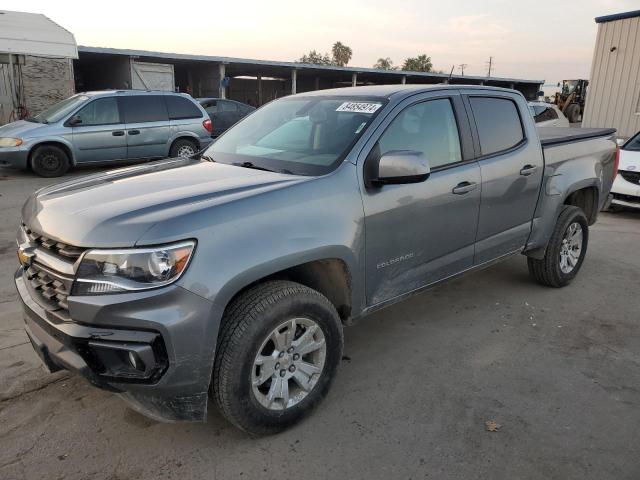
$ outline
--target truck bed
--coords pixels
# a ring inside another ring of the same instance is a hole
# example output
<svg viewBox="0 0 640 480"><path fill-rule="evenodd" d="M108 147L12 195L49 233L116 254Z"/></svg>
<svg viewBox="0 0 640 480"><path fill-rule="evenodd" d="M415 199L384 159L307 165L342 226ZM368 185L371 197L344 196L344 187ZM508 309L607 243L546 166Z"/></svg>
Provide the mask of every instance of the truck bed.
<svg viewBox="0 0 640 480"><path fill-rule="evenodd" d="M599 137L607 137L615 134L616 129L610 128L569 128L547 127L538 127L538 132L541 143L543 147L547 147L587 140Z"/></svg>

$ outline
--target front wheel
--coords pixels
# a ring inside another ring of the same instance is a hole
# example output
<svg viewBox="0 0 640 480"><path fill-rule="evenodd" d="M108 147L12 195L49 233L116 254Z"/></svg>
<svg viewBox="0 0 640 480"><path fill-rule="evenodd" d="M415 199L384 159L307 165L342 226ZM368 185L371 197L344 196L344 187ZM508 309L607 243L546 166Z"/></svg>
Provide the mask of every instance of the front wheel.
<svg viewBox="0 0 640 480"><path fill-rule="evenodd" d="M30 165L33 172L42 177L50 178L62 176L69 170L70 166L69 157L63 149L54 145L43 145L36 148L31 155L30 161Z"/></svg>
<svg viewBox="0 0 640 480"><path fill-rule="evenodd" d="M587 219L584 213L580 208L573 206L565 206L558 218L557 222L543 258L541 259L528 258L528 266L529 272L534 279L543 285L555 287L562 287L567 285L574 279L581 267L587 250L589 232Z"/></svg>
<svg viewBox="0 0 640 480"><path fill-rule="evenodd" d="M343 340L341 321L333 305L320 293L297 283L286 281L270 281L247 290L232 302L224 316L218 343L211 386L211 393L225 417L241 429L256 435L276 433L299 421L326 396L342 356Z"/></svg>

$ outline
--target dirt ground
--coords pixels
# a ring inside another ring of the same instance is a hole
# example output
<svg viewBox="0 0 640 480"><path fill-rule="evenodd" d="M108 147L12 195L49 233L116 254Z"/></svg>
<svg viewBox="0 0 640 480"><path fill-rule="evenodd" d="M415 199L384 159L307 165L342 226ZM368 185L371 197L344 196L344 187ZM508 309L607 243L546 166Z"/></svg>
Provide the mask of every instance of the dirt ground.
<svg viewBox="0 0 640 480"><path fill-rule="evenodd" d="M305 421L283 434L265 438L251 438L229 425L210 404L209 420L203 424L160 424L133 412L118 396L95 389L81 379L62 373L46 375L22 330L22 317L11 277L17 265L14 239L22 204L29 193L51 181L0 168L0 479L225 479L230 478L477 479L640 479L640 213L602 214L592 230L587 258L578 279L566 289L551 289L538 286L529 279L524 258L517 256L483 271L460 278L377 313L346 330L345 356L333 389L324 403Z"/></svg>

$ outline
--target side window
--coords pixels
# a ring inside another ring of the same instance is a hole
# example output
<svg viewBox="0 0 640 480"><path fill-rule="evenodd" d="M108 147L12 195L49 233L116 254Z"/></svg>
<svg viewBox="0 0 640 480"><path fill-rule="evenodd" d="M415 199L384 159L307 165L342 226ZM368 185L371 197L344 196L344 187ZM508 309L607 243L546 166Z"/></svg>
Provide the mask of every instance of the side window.
<svg viewBox="0 0 640 480"><path fill-rule="evenodd" d="M223 101L218 101L218 111L221 112L237 112L238 108L237 107L233 102Z"/></svg>
<svg viewBox="0 0 640 480"><path fill-rule="evenodd" d="M437 99L423 102L406 108L394 119L378 141L381 155L392 150L413 150L423 152L431 168L435 168L456 163L462 160L460 141L457 125L452 105L449 99Z"/></svg>
<svg viewBox="0 0 640 480"><path fill-rule="evenodd" d="M173 120L181 119L200 118L202 117L201 112L194 103L186 98L174 95L166 95L165 97L169 118Z"/></svg>
<svg viewBox="0 0 640 480"><path fill-rule="evenodd" d="M115 97L110 97L106 98L100 98L93 101L88 104L77 113L82 121L79 126L116 124L121 123L118 109L117 100Z"/></svg>
<svg viewBox="0 0 640 480"><path fill-rule="evenodd" d="M212 102L208 102L202 107L206 109L205 110L209 115L216 114L218 110L217 109L217 103L218 102L214 101Z"/></svg>
<svg viewBox="0 0 640 480"><path fill-rule="evenodd" d="M546 121L554 120L558 118L557 114L552 107L536 106L534 109L536 113L534 117L535 122L538 123Z"/></svg>
<svg viewBox="0 0 640 480"><path fill-rule="evenodd" d="M516 105L512 100L493 97L473 97L469 98L479 135L482 155L489 155L512 148L522 142L524 137L520 116Z"/></svg>
<svg viewBox="0 0 640 480"><path fill-rule="evenodd" d="M164 121L168 121L168 115L163 96L157 95L142 95L138 96L123 96L119 98L123 107L125 123L138 123Z"/></svg>

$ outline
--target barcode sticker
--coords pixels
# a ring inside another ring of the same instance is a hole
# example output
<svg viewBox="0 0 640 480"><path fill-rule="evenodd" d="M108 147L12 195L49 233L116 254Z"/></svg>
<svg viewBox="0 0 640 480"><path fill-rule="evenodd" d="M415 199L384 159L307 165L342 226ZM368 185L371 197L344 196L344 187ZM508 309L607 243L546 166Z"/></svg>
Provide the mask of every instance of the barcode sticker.
<svg viewBox="0 0 640 480"><path fill-rule="evenodd" d="M377 111L382 105L381 103L357 102L343 102L335 111L342 112L353 112L360 113L371 114Z"/></svg>

